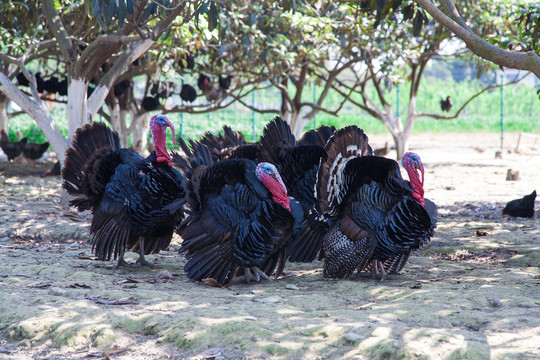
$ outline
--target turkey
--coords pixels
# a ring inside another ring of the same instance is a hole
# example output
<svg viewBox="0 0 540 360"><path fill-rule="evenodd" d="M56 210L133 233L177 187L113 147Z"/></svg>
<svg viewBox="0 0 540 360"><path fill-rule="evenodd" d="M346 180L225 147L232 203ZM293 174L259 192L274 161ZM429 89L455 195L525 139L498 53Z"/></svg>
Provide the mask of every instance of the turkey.
<svg viewBox="0 0 540 360"><path fill-rule="evenodd" d="M76 131L71 147L67 150L62 172L63 186L73 198L69 203L80 211L91 210L93 214L90 231L93 235L92 243L95 256L102 260L117 259L117 267L128 265L123 256L126 250L136 251L140 254L135 266L150 265L145 259L145 255L154 254L167 248L170 242L175 228L183 216L180 203L185 202L184 184L186 180L177 170L171 167L171 158L166 149L166 128L170 127L174 136L174 127L164 115L156 115L151 118L150 127L154 142L155 150L146 159L130 149L120 148L118 133L112 131L103 123L88 124ZM167 210L174 204L176 211Z"/></svg>
<svg viewBox="0 0 540 360"><path fill-rule="evenodd" d="M267 124L259 141L257 156L257 162L268 162L274 164L281 175L290 197L292 211L303 221L295 224L293 236L288 246L288 260L296 262L302 262L312 254L305 254L302 244L297 241L297 235L302 229L304 219L310 216L317 201L313 191L320 162L326 161L326 154L321 144L316 145L298 144L288 124L280 116Z"/></svg>
<svg viewBox="0 0 540 360"><path fill-rule="evenodd" d="M534 218L535 211L534 208L536 196L536 189L531 194L527 195L522 198L513 200L507 203L502 211L502 214L513 217Z"/></svg>
<svg viewBox="0 0 540 360"><path fill-rule="evenodd" d="M334 126L329 126L323 125L315 130L310 130L304 133L298 141L299 144L307 144L324 146L330 137L332 136L336 129Z"/></svg>
<svg viewBox="0 0 540 360"><path fill-rule="evenodd" d="M450 111L453 105L453 103L448 95L446 99L441 99L440 102L441 110L446 112Z"/></svg>
<svg viewBox="0 0 540 360"><path fill-rule="evenodd" d="M320 166L317 174L316 193L320 202L317 207L318 217L312 217L307 224L301 238L305 248L316 248L321 242L325 258L323 276L329 278L342 278L351 277L355 271L361 271L373 263L374 273L381 271L383 279L386 275L384 265L385 261L398 258L402 259L413 249L417 248L427 241L433 235L432 220L424 207L423 184L414 168L407 168L411 182L405 181L401 176L398 164L393 160L382 157L372 156L372 150L362 129L355 126L349 126L337 131L328 142L325 147L329 159ZM410 166L423 169L419 157L411 153ZM403 267L395 265L388 271Z"/></svg>
<svg viewBox="0 0 540 360"><path fill-rule="evenodd" d="M285 186L277 169L271 164L262 162L258 164L248 159L236 158L226 159L214 163L209 149L201 143L192 142L193 150L186 153L187 159L177 154L173 154L173 163L184 170L188 179L187 188L187 197L190 209L188 217L181 224L177 231L183 240L180 252L185 252L187 261L184 268L189 279L199 281L210 277L223 285L228 284L237 275L243 275L248 284L251 280L269 279L272 274L276 277L281 276L285 263L285 247L291 236L295 220L290 211L290 205Z"/></svg>
<svg viewBox="0 0 540 360"><path fill-rule="evenodd" d="M10 141L8 135L3 128L0 132L0 147L7 157L9 162L10 161L21 155L24 148L27 142L27 138L25 137L20 140L16 142Z"/></svg>
<svg viewBox="0 0 540 360"><path fill-rule="evenodd" d="M223 128L223 134L214 135L212 132L206 132L199 140L200 143L205 145L210 151L214 162L230 158L246 158L255 161L257 156L257 151L258 145L249 143L245 139L241 132L232 130L229 126L225 125Z"/></svg>

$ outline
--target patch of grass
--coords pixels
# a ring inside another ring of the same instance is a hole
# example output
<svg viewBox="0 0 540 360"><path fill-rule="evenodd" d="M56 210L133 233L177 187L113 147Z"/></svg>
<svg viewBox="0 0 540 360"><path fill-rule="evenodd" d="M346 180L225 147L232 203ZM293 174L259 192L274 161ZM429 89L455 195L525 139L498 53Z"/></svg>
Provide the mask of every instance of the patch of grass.
<svg viewBox="0 0 540 360"><path fill-rule="evenodd" d="M406 358L406 354L407 355L403 349L404 345L394 340L384 340L366 349L367 354L371 360L385 360L389 359L398 360Z"/></svg>
<svg viewBox="0 0 540 360"><path fill-rule="evenodd" d="M264 350L271 355L276 356L281 356L286 355L289 351L289 349L283 346L276 344L269 344L264 347Z"/></svg>

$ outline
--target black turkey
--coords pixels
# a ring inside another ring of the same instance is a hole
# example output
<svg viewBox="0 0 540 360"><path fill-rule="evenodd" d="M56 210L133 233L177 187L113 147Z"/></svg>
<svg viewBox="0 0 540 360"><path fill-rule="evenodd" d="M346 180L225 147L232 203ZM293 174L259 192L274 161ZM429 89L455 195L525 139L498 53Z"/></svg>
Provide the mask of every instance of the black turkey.
<svg viewBox="0 0 540 360"><path fill-rule="evenodd" d="M416 172L412 184L402 178L399 170L399 166L394 160L373 156L367 137L362 130L355 126L349 126L337 131L327 143L325 147L329 159L319 167L315 189L320 202L317 209L319 216L309 220L301 237L308 248L316 247L321 241L325 258L323 273L324 277L333 278L346 278L364 269L373 262L374 272L383 271L381 264L390 259L401 257L428 241L433 232L431 218L423 206L423 189L416 186L421 183Z"/></svg>
<svg viewBox="0 0 540 360"><path fill-rule="evenodd" d="M213 163L211 153L205 145L192 141L193 151L186 152L187 159L177 154L173 154L173 162L185 171L188 178L187 189L187 196L190 208L188 216L177 230L183 240L180 252L186 253L187 262L184 269L190 279L198 281L208 278L216 279L220 284L227 284L237 275L243 275L246 281L268 279L273 273L275 277L281 276L285 263L285 247L291 235L295 220L290 211L290 205L285 186L275 166L268 163L256 163L248 159L227 159Z"/></svg>
<svg viewBox="0 0 540 360"><path fill-rule="evenodd" d="M315 130L310 130L304 133L298 141L299 144L316 145L324 146L330 137L332 136L336 129L334 126L329 126L323 125Z"/></svg>
<svg viewBox="0 0 540 360"><path fill-rule="evenodd" d="M319 163L325 161L326 155L322 145L298 144L288 124L281 117L277 117L267 124L259 141L257 156L257 162L268 162L274 164L281 175L291 201L291 208L303 221L295 225L293 237L288 246L288 257L290 261L298 262L313 261L305 259L315 255L303 247L303 243L297 242L297 235L301 230L304 219L312 215L314 207L317 201L313 190L316 182Z"/></svg>
<svg viewBox="0 0 540 360"><path fill-rule="evenodd" d="M93 215L90 231L93 235L92 243L95 256L102 260L118 259L117 266L127 265L124 259L125 250L137 251L139 255L136 266L150 265L145 259L144 255L153 254L167 248L170 243L174 230L183 216L181 207L177 206L178 211L172 212L165 207L185 200L184 186L185 178L176 170L171 167L171 158L166 149L166 128L170 127L174 136L174 127L164 115L156 115L151 118L150 124L155 150L146 159L130 149L120 148L118 133L112 131L103 123L94 122L78 129L72 142L71 148L67 150L62 172L63 186L73 198L69 203L80 211L91 210Z"/></svg>
<svg viewBox="0 0 540 360"><path fill-rule="evenodd" d="M535 211L534 208L536 196L536 189L531 194L527 195L522 198L513 200L507 203L502 211L502 214L513 217L534 218Z"/></svg>
<svg viewBox="0 0 540 360"><path fill-rule="evenodd" d="M211 132L206 132L199 140L200 143L205 145L210 151L214 162L230 158L246 158L255 161L257 156L257 151L258 145L249 143L245 139L241 132L232 130L229 126L224 125L223 132L216 135Z"/></svg>

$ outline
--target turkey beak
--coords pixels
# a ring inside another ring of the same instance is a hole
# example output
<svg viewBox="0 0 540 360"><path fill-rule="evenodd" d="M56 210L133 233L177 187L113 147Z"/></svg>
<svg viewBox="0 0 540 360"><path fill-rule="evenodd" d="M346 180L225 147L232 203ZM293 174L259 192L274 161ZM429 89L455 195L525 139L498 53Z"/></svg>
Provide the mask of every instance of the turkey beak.
<svg viewBox="0 0 540 360"><path fill-rule="evenodd" d="M166 124L167 122L167 126L171 128L172 134L173 144L176 144L176 140L174 127L171 122L167 119Z"/></svg>

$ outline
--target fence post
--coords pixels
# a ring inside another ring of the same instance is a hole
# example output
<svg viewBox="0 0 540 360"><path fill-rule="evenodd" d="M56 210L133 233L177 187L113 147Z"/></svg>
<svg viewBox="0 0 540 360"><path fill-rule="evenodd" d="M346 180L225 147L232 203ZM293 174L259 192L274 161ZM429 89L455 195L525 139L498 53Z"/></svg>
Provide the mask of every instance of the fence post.
<svg viewBox="0 0 540 360"><path fill-rule="evenodd" d="M316 103L316 83L314 79L313 82L313 103ZM314 116L313 119L313 128L315 131L316 127L316 116Z"/></svg>
<svg viewBox="0 0 540 360"><path fill-rule="evenodd" d="M255 142L255 112L256 111L252 110L252 142ZM252 94L252 104L253 110L255 107L255 91L253 91Z"/></svg>
<svg viewBox="0 0 540 360"><path fill-rule="evenodd" d="M504 125L504 121L503 110L504 106L503 89L503 76L501 73L500 78L501 82L500 93L500 145L501 151L503 148L503 143Z"/></svg>
<svg viewBox="0 0 540 360"><path fill-rule="evenodd" d="M396 86L397 93L396 102L396 118L399 118L399 82Z"/></svg>

